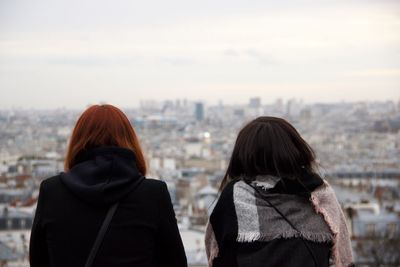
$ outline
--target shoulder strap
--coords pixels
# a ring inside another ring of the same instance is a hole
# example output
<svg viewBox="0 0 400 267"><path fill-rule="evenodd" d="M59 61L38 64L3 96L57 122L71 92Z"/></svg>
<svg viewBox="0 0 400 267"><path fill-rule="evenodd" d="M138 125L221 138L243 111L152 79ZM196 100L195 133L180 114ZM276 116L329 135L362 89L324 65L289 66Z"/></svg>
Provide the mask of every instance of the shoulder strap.
<svg viewBox="0 0 400 267"><path fill-rule="evenodd" d="M99 248L108 229L110 223L119 203L118 202L114 204L113 204L109 209L98 234L92 248L85 264L85 267L91 267Z"/></svg>
<svg viewBox="0 0 400 267"><path fill-rule="evenodd" d="M260 190L257 186L253 186L253 187L258 194L278 213L298 234L299 232L300 239L308 251L311 256L315 266L317 267L319 266L316 257L311 249L307 243L302 237L301 239L301 233L299 229L293 225L293 224L277 207L270 202L264 194Z"/></svg>
<svg viewBox="0 0 400 267"><path fill-rule="evenodd" d="M94 243L89 255L84 266L85 267L91 267L101 244L108 229L110 223L119 204L118 202L117 202L110 207L108 211ZM136 190L145 179L144 175L136 181L134 186L133 187L132 191Z"/></svg>

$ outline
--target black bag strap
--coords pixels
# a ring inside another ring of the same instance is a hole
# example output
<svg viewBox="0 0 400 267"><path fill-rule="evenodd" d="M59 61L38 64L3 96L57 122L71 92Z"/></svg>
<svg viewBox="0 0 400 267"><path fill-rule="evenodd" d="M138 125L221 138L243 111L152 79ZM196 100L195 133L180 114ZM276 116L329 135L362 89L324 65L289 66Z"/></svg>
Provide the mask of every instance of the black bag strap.
<svg viewBox="0 0 400 267"><path fill-rule="evenodd" d="M281 217L298 233L301 234L300 229L299 231L297 227L296 228L293 224L275 205L273 205L261 191L261 189L256 186L252 186L255 190ZM305 246L311 256L316 267L318 267L319 266L315 256L313 252L307 243L304 239L300 237L300 239Z"/></svg>
<svg viewBox="0 0 400 267"><path fill-rule="evenodd" d="M110 223L119 204L118 202L117 202L110 207L108 211L94 243L89 255L84 266L85 267L91 267L96 256L99 248L102 243L102 242L107 231ZM141 176L135 183L133 186L132 191L136 190L145 179L145 177Z"/></svg>
<svg viewBox="0 0 400 267"><path fill-rule="evenodd" d="M119 203L117 202L110 207L108 211L94 243L89 255L85 264L85 267L91 267L95 258L99 248L108 229L110 223L114 215Z"/></svg>

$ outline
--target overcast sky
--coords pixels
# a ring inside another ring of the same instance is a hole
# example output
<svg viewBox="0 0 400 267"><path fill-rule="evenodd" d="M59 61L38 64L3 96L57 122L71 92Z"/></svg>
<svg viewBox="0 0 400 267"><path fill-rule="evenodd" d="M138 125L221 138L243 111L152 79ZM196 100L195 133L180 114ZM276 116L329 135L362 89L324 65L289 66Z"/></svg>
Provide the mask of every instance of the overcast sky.
<svg viewBox="0 0 400 267"><path fill-rule="evenodd" d="M137 106L140 100L154 99L158 100L183 98L202 100L212 104L221 100L225 103L243 103L253 96L260 96L265 104L279 98L301 98L308 102L324 102L370 100L400 100L400 1L394 0L241 0L166 1L102 0L0 0L0 109L12 107L54 108L59 107L81 108L90 103L107 102L126 107Z"/></svg>

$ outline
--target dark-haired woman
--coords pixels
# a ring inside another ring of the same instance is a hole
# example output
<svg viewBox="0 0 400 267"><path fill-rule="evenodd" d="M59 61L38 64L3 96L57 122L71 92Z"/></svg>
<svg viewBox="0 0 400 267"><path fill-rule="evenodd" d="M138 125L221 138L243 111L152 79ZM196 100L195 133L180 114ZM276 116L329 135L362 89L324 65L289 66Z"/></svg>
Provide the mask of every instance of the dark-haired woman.
<svg viewBox="0 0 400 267"><path fill-rule="evenodd" d="M122 111L112 105L96 105L88 108L80 117L72 133L65 162L66 171L41 183L37 208L31 235L30 248L30 263L32 267L103 267L130 267L134 266L147 267L165 266L176 267L187 267L187 262L169 194L165 182L145 178L146 166L143 154L136 134L128 119Z"/></svg>
<svg viewBox="0 0 400 267"><path fill-rule="evenodd" d="M259 117L248 124L239 132L227 170L220 187L220 196L210 217L206 232L206 244L209 266L218 267L290 267L294 266L317 267L326 267L333 263L337 267L345 267L352 266L352 256L350 240L343 214L332 188L315 172L315 158L313 150L303 139L292 125L280 118L270 117Z"/></svg>

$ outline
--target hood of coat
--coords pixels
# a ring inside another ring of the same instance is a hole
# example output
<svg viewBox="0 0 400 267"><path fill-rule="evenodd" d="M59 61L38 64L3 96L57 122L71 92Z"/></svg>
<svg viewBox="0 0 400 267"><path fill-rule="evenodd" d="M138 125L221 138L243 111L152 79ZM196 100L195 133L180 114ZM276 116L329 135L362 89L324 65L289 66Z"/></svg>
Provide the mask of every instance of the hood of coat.
<svg viewBox="0 0 400 267"><path fill-rule="evenodd" d="M93 204L100 205L111 204L119 201L123 198L143 181L144 177L139 171L136 166L134 152L128 149L116 147L101 147L86 151L80 154L77 159L77 163L67 172L62 172L60 176L61 180L69 190L81 200Z"/></svg>

